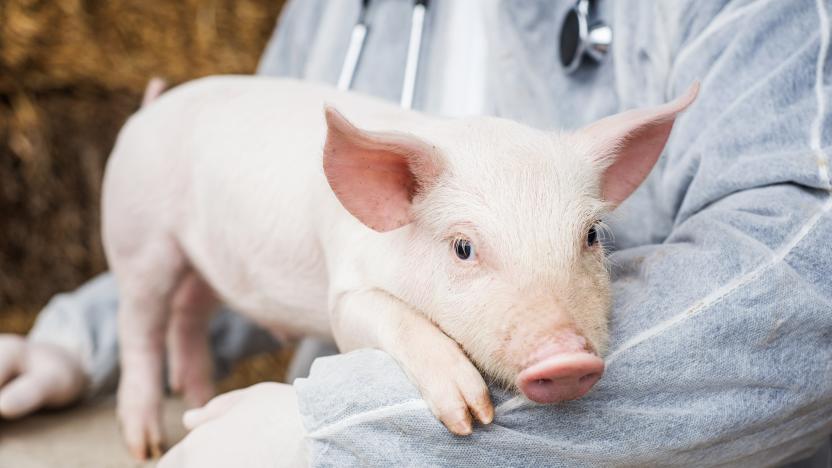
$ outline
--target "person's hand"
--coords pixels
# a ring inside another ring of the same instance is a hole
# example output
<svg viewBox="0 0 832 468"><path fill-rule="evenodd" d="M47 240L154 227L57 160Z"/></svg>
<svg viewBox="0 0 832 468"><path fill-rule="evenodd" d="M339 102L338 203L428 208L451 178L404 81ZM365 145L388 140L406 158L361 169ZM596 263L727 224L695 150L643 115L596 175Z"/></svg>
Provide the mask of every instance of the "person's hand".
<svg viewBox="0 0 832 468"><path fill-rule="evenodd" d="M201 408L188 411L183 418L183 423L191 432L165 455L158 464L158 468L205 468L234 466L257 467L272 467L307 466L308 462L305 445L305 431L302 425L295 392L291 385L270 382L256 385L217 396Z"/></svg>
<svg viewBox="0 0 832 468"><path fill-rule="evenodd" d="M77 400L82 394L88 382L78 357L60 347L42 343L29 342L23 336L8 334L0 334L0 418L19 418L42 408L52 408L64 406Z"/></svg>

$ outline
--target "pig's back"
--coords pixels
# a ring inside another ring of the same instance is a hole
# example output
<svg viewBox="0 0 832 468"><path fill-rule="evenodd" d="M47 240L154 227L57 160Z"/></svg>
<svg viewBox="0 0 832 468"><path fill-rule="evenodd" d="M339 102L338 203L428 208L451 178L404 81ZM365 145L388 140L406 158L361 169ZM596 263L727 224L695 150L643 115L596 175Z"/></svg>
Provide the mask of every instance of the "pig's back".
<svg viewBox="0 0 832 468"><path fill-rule="evenodd" d="M228 303L267 325L293 323L298 331L328 333L329 328L326 313L328 277L325 248L336 230L363 228L345 212L329 189L321 164L326 131L323 115L324 101L332 104L366 123L375 120L371 115L400 112L395 107L371 98L342 94L327 87L280 79L247 77L214 77L197 81L170 91L134 118L154 122L146 126L160 137L160 153L139 155L150 180L155 180L159 191L171 194L172 216L160 222L169 223L192 264Z"/></svg>

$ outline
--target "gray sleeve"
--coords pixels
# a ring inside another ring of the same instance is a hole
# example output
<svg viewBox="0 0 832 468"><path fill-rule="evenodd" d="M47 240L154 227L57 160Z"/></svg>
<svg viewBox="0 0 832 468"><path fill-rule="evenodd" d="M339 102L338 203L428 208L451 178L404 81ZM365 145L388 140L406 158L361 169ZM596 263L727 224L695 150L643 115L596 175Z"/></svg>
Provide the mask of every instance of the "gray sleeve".
<svg viewBox="0 0 832 468"><path fill-rule="evenodd" d="M832 249L826 241L832 233L828 195L809 193L799 187L783 185L737 193L698 214L679 227L666 243L624 250L615 254L615 304L612 342L605 375L593 391L581 400L555 406L537 406L494 387L491 394L497 406L495 422L466 438L452 436L434 418L396 363L381 352L367 351L315 361L310 379L296 382L315 466L466 465L507 466L698 466L703 465L764 466L810 455L827 437L832 424L832 323L829 312L832 294L824 273L832 269Z"/></svg>
<svg viewBox="0 0 832 468"><path fill-rule="evenodd" d="M29 340L57 345L78 357L88 378L88 394L93 395L101 391L112 389L117 379L118 357L116 314L118 299L118 294L114 278L109 274L102 274L86 283L76 290L54 296L40 313L29 335Z"/></svg>
<svg viewBox="0 0 832 468"><path fill-rule="evenodd" d="M56 295L41 312L29 336L30 340L58 345L79 357L88 379L88 396L113 390L118 379L117 311L118 293L116 282L111 274L105 272L74 291ZM221 308L211 323L211 338L214 354L216 377L222 377L230 371L237 360L248 355L275 349L279 345L274 337L239 315Z"/></svg>
<svg viewBox="0 0 832 468"><path fill-rule="evenodd" d="M695 79L703 81L699 101L679 120L660 164L642 189L627 202L614 225L620 230L648 231L650 238L623 235L610 259L614 283L612 334L605 376L584 399L554 406L538 406L492 386L496 421L465 438L452 436L435 420L393 359L374 350L317 360L308 379L295 382L315 466L450 466L473 465L502 466L771 466L806 457L828 440L832 425L832 289L827 275L832 269L832 209L828 165L832 138L829 39L828 1L734 2L694 36L682 39L667 81L667 96L676 95Z"/></svg>

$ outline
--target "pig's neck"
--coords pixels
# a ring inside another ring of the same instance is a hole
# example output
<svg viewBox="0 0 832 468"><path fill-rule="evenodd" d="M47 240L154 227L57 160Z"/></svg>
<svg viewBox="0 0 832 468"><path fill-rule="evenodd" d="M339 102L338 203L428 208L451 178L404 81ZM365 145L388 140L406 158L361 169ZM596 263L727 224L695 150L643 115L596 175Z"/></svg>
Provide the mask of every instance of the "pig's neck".
<svg viewBox="0 0 832 468"><path fill-rule="evenodd" d="M376 257L372 259L372 274L373 282L393 296L401 300L419 312L428 315L429 304L434 296L436 285L434 281L436 259L432 257L433 253L429 248L424 252L418 250L420 246L424 248L430 245L423 239L416 239L422 233L415 225L409 225L383 236L382 241L390 255Z"/></svg>
<svg viewBox="0 0 832 468"><path fill-rule="evenodd" d="M378 233L366 230L360 239L353 237L351 242L343 245L343 253L339 256L332 280L333 293L337 295L351 290L378 289L384 291L416 308L420 305L413 293L415 285L424 281L418 263L414 261L408 249L412 242L414 228L410 226L403 227L386 233Z"/></svg>

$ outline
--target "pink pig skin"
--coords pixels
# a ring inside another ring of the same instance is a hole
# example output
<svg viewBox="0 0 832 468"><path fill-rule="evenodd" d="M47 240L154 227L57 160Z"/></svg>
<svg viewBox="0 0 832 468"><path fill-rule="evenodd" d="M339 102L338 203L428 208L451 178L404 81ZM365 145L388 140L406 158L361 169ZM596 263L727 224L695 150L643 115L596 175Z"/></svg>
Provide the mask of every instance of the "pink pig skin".
<svg viewBox="0 0 832 468"><path fill-rule="evenodd" d="M120 286L119 332L123 371L118 393L118 413L129 449L139 459L160 452L163 442L159 417L165 348L171 385L197 406L213 394L207 327L211 312L220 300L276 333L332 335L342 351L374 346L392 354L419 389L434 414L455 434L471 433L472 417L489 424L494 414L481 372L517 389L533 400L546 403L581 397L602 376L610 288L601 245L588 241L590 229L639 185L661 153L676 115L695 99L697 85L675 101L659 107L620 113L572 133L546 132L494 117L447 120L400 109L381 100L296 81L251 77L211 77L180 86L146 106L125 124L108 165L104 182L103 227L106 253ZM460 245L469 245L468 255L458 255Z"/></svg>

